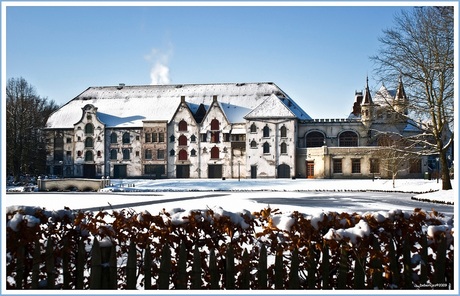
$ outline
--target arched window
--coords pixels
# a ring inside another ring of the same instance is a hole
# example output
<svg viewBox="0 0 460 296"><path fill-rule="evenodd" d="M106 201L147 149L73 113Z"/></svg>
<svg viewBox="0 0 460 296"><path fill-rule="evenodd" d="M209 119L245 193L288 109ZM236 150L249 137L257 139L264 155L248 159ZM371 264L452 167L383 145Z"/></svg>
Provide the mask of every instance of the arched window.
<svg viewBox="0 0 460 296"><path fill-rule="evenodd" d="M339 137L339 146L342 147L354 147L358 146L358 136L355 132L351 131L346 131L342 133L341 133Z"/></svg>
<svg viewBox="0 0 460 296"><path fill-rule="evenodd" d="M191 156L196 156L196 151L197 150L193 149L191 151Z"/></svg>
<svg viewBox="0 0 460 296"><path fill-rule="evenodd" d="M77 151L77 157L81 157L82 156L82 152L81 151Z"/></svg>
<svg viewBox="0 0 460 296"><path fill-rule="evenodd" d="M254 140L252 140L250 144L251 149L252 148L256 148L257 146L257 142Z"/></svg>
<svg viewBox="0 0 460 296"><path fill-rule="evenodd" d="M250 132L252 133L256 133L257 129L257 128L255 124L256 123L252 123L252 125L250 127Z"/></svg>
<svg viewBox="0 0 460 296"><path fill-rule="evenodd" d="M270 130L268 126L265 126L263 129L263 137L269 137L270 135Z"/></svg>
<svg viewBox="0 0 460 296"><path fill-rule="evenodd" d="M102 155L101 151L97 151L97 157L101 157Z"/></svg>
<svg viewBox="0 0 460 296"><path fill-rule="evenodd" d="M308 133L306 137L306 146L307 148L318 147L322 147L324 144L324 135L320 132L313 131L313 132Z"/></svg>
<svg viewBox="0 0 460 296"><path fill-rule="evenodd" d="M218 147L213 147L211 150L211 159L219 159L220 157L220 152Z"/></svg>
<svg viewBox="0 0 460 296"><path fill-rule="evenodd" d="M86 151L85 154L85 161L93 161L94 159L93 152L91 151Z"/></svg>
<svg viewBox="0 0 460 296"><path fill-rule="evenodd" d="M270 146L268 142L265 142L263 145L263 153L266 154L270 153Z"/></svg>
<svg viewBox="0 0 460 296"><path fill-rule="evenodd" d="M185 120L181 120L178 125L179 131L187 131L188 127L188 125L186 121Z"/></svg>
<svg viewBox="0 0 460 296"><path fill-rule="evenodd" d="M280 129L280 133L282 138L286 138L287 136L287 128L284 126L283 125Z"/></svg>
<svg viewBox="0 0 460 296"><path fill-rule="evenodd" d="M117 149L111 149L110 152L110 159L112 160L116 160L117 158Z"/></svg>
<svg viewBox="0 0 460 296"><path fill-rule="evenodd" d="M129 132L125 132L123 135L122 139L122 143L125 144L129 144L130 142L130 136Z"/></svg>
<svg viewBox="0 0 460 296"><path fill-rule="evenodd" d="M280 153L285 154L287 153L287 145L284 141L282 144L281 142L280 149L281 150Z"/></svg>
<svg viewBox="0 0 460 296"><path fill-rule="evenodd" d="M211 130L219 130L220 128L220 123L217 119L213 119L211 122Z"/></svg>
<svg viewBox="0 0 460 296"><path fill-rule="evenodd" d="M190 139L191 141L192 142L196 142L196 136L194 135L192 135Z"/></svg>
<svg viewBox="0 0 460 296"><path fill-rule="evenodd" d="M123 159L125 160L129 160L130 158L130 150L128 149L123 149Z"/></svg>
<svg viewBox="0 0 460 296"><path fill-rule="evenodd" d="M93 138L91 137L87 137L85 140L85 148L90 148L94 146L93 143Z"/></svg>
<svg viewBox="0 0 460 296"><path fill-rule="evenodd" d="M182 135L178 138L179 146L187 146L187 137L185 135Z"/></svg>
<svg viewBox="0 0 460 296"><path fill-rule="evenodd" d="M172 135L170 137L170 141L172 144L175 140L175 137L176 136Z"/></svg>
<svg viewBox="0 0 460 296"><path fill-rule="evenodd" d="M175 150L173 149L171 149L169 153L170 156L174 156L175 154Z"/></svg>
<svg viewBox="0 0 460 296"><path fill-rule="evenodd" d="M85 134L93 134L94 132L94 128L93 124L89 123L88 122L85 126Z"/></svg>
<svg viewBox="0 0 460 296"><path fill-rule="evenodd" d="M179 160L183 161L187 160L188 157L187 152L185 149L183 149L179 151Z"/></svg>

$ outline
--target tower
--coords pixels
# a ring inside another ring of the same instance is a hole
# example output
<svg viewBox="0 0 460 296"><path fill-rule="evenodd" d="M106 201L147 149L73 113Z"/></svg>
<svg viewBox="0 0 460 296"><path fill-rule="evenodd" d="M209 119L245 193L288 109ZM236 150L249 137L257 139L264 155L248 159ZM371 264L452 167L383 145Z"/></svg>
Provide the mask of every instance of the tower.
<svg viewBox="0 0 460 296"><path fill-rule="evenodd" d="M408 101L404 88L401 75L400 74L398 86L395 97L393 101L393 107L396 112L402 116L403 115L407 115L408 113Z"/></svg>
<svg viewBox="0 0 460 296"><path fill-rule="evenodd" d="M374 109L374 105L369 88L368 83L368 76L366 79L366 87L364 92L363 99L361 106L361 120L366 127L368 128L371 126L373 117Z"/></svg>

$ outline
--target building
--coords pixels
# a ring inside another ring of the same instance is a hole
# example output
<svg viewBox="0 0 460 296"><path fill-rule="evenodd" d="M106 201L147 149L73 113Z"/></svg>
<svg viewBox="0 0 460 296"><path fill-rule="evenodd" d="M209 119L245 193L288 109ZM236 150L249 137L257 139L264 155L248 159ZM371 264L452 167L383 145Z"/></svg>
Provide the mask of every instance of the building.
<svg viewBox="0 0 460 296"><path fill-rule="evenodd" d="M407 108L407 100L401 80L398 89L394 95L383 86L373 99L367 85L364 92L356 92L353 110L348 118L338 119L313 119L291 98L274 83L255 83L183 85L129 86L90 87L52 114L47 123L47 165L49 173L64 177L159 178L289 178L293 177L312 178L364 178L377 175L387 177L382 169L386 165L377 152L381 150L377 140L377 132L397 132L404 135L421 132L403 118L399 118L382 103L389 100L394 108ZM414 163L407 163L407 171L401 175L421 177L426 158L420 158Z"/></svg>

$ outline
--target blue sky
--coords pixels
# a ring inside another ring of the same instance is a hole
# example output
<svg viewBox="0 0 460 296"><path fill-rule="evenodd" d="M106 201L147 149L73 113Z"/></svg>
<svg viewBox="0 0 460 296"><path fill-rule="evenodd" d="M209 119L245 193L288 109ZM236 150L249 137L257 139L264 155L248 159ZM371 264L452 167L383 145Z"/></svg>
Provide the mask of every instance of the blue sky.
<svg viewBox="0 0 460 296"><path fill-rule="evenodd" d="M371 88L377 89L381 86L373 78L373 64L369 57L376 54L379 47L378 37L382 35L382 30L393 26L394 14L411 7L391 6L367 6L365 1L362 6L256 7L163 7L152 6L132 7L67 7L40 7L8 6L6 12L6 78L22 77L35 87L40 96L55 100L59 104L64 104L91 86L117 85L123 83L130 85L142 85L154 83L171 83L175 84L196 83L244 82L274 82L287 93L313 118L346 118L352 109L355 90L363 90L368 75ZM391 87L397 81L384 83Z"/></svg>

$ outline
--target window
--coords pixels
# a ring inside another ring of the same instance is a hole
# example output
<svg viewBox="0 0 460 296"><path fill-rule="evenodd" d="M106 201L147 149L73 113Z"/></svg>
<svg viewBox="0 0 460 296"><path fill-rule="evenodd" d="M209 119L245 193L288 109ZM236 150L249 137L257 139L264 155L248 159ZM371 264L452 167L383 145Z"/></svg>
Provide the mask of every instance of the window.
<svg viewBox="0 0 460 296"><path fill-rule="evenodd" d="M146 149L145 152L145 159L151 160L152 158L152 150L150 149Z"/></svg>
<svg viewBox="0 0 460 296"><path fill-rule="evenodd" d="M270 135L270 130L268 126L265 126L263 129L263 137L269 137Z"/></svg>
<svg viewBox="0 0 460 296"><path fill-rule="evenodd" d="M154 143L158 141L157 138L158 140L158 135L159 134L155 133L150 134L152 135L152 142L154 142Z"/></svg>
<svg viewBox="0 0 460 296"><path fill-rule="evenodd" d="M66 151L66 155L67 157L71 157L71 151Z"/></svg>
<svg viewBox="0 0 460 296"><path fill-rule="evenodd" d="M185 135L182 135L178 138L179 146L187 146L187 137Z"/></svg>
<svg viewBox="0 0 460 296"><path fill-rule="evenodd" d="M410 164L409 173L414 174L418 174L422 172L421 169L421 160L419 159L412 159L411 161L410 159Z"/></svg>
<svg viewBox="0 0 460 296"><path fill-rule="evenodd" d="M85 134L93 134L94 132L94 128L93 124L89 123L88 122L85 126Z"/></svg>
<svg viewBox="0 0 460 296"><path fill-rule="evenodd" d="M194 143L195 141L196 143L196 136L194 135L192 135L190 139L190 141Z"/></svg>
<svg viewBox="0 0 460 296"><path fill-rule="evenodd" d="M147 143L151 142L151 133L146 133L145 136L145 143Z"/></svg>
<svg viewBox="0 0 460 296"><path fill-rule="evenodd" d="M169 155L171 156L175 156L175 150L171 149L173 150L170 150Z"/></svg>
<svg viewBox="0 0 460 296"><path fill-rule="evenodd" d="M205 134L201 134L201 141L203 142L207 142L207 133L203 133Z"/></svg>
<svg viewBox="0 0 460 296"><path fill-rule="evenodd" d="M72 139L69 137L66 138L66 143L71 143Z"/></svg>
<svg viewBox="0 0 460 296"><path fill-rule="evenodd" d="M257 129L257 128L255 124L256 123L252 123L252 125L250 127L250 132L252 133L256 133Z"/></svg>
<svg viewBox="0 0 460 296"><path fill-rule="evenodd" d="M376 174L380 173L379 167L380 169L380 163L379 159L371 159L370 162L370 173Z"/></svg>
<svg viewBox="0 0 460 296"><path fill-rule="evenodd" d="M140 136L138 135L136 135L135 139L136 137L136 141L139 141L140 140Z"/></svg>
<svg viewBox="0 0 460 296"><path fill-rule="evenodd" d="M92 161L94 160L93 153L92 151L86 151L85 154L85 161Z"/></svg>
<svg viewBox="0 0 460 296"><path fill-rule="evenodd" d="M282 144L281 142L280 149L281 150L280 153L283 154L287 154L287 145L284 141Z"/></svg>
<svg viewBox="0 0 460 296"><path fill-rule="evenodd" d="M163 165L145 165L144 168L144 174L149 175L153 175L157 176L157 177L165 174L165 166Z"/></svg>
<svg viewBox="0 0 460 296"><path fill-rule="evenodd" d="M220 128L220 123L217 119L213 119L211 122L211 130L219 130Z"/></svg>
<svg viewBox="0 0 460 296"><path fill-rule="evenodd" d="M333 159L333 172L336 173L340 173L344 172L342 170L342 159Z"/></svg>
<svg viewBox="0 0 460 296"><path fill-rule="evenodd" d="M170 136L170 141L171 143L175 142L175 136L173 135Z"/></svg>
<svg viewBox="0 0 460 296"><path fill-rule="evenodd" d="M140 152L138 151L136 151L135 154L136 157L139 157L140 156Z"/></svg>
<svg viewBox="0 0 460 296"><path fill-rule="evenodd" d="M179 159L180 161L184 161L187 160L188 157L187 152L185 149L183 149L179 151Z"/></svg>
<svg viewBox="0 0 460 296"><path fill-rule="evenodd" d="M196 156L196 151L197 150L193 149L191 151L191 156Z"/></svg>
<svg viewBox="0 0 460 296"><path fill-rule="evenodd" d="M130 142L130 136L129 132L125 132L122 137L122 143L125 144L129 144Z"/></svg>
<svg viewBox="0 0 460 296"><path fill-rule="evenodd" d="M157 159L159 160L163 160L165 157L165 150L160 149L158 150L157 151Z"/></svg>
<svg viewBox="0 0 460 296"><path fill-rule="evenodd" d="M270 146L268 142L265 142L263 145L263 153L266 154L270 153Z"/></svg>
<svg viewBox="0 0 460 296"><path fill-rule="evenodd" d="M231 133L224 133L223 135L224 139L224 142L230 142L230 137L231 139L230 134Z"/></svg>
<svg viewBox="0 0 460 296"><path fill-rule="evenodd" d="M117 159L117 149L110 149L110 159L115 160Z"/></svg>
<svg viewBox="0 0 460 296"><path fill-rule="evenodd" d="M102 155L101 151L97 151L97 156L99 159Z"/></svg>
<svg viewBox="0 0 460 296"><path fill-rule="evenodd" d="M282 138L286 138L287 136L287 128L284 126L283 125L280 129L281 136Z"/></svg>
<svg viewBox="0 0 460 296"><path fill-rule="evenodd" d="M352 159L352 173L357 174L361 173L361 159Z"/></svg>
<svg viewBox="0 0 460 296"><path fill-rule="evenodd" d="M216 131L217 132L212 132L211 135L211 143L217 143L221 142L219 140L220 132Z"/></svg>
<svg viewBox="0 0 460 296"><path fill-rule="evenodd" d="M324 135L320 132L311 132L307 134L306 139L306 147L309 148L317 147L321 147L324 145L325 139Z"/></svg>
<svg viewBox="0 0 460 296"><path fill-rule="evenodd" d="M87 137L85 140L85 148L89 148L94 146L93 143L93 138L91 137Z"/></svg>
<svg viewBox="0 0 460 296"><path fill-rule="evenodd" d="M185 120L181 120L179 123L178 127L179 129L179 131L187 131L188 125L186 121Z"/></svg>
<svg viewBox="0 0 460 296"><path fill-rule="evenodd" d="M128 149L123 149L123 160L129 160L130 158L130 150Z"/></svg>
<svg viewBox="0 0 460 296"><path fill-rule="evenodd" d="M164 133L158 133L158 141L160 142L164 142L165 141L165 137Z"/></svg>
<svg viewBox="0 0 460 296"><path fill-rule="evenodd" d="M82 155L82 151L77 151L77 157L81 157Z"/></svg>
<svg viewBox="0 0 460 296"><path fill-rule="evenodd" d="M211 150L211 159L219 159L220 157L220 152L218 147L213 147Z"/></svg>
<svg viewBox="0 0 460 296"><path fill-rule="evenodd" d="M339 146L342 147L354 147L358 146L358 137L356 133L351 131L348 131L341 133L339 137Z"/></svg>
<svg viewBox="0 0 460 296"><path fill-rule="evenodd" d="M257 148L257 142L254 140L252 140L250 144L250 147L253 148Z"/></svg>
<svg viewBox="0 0 460 296"><path fill-rule="evenodd" d="M112 132L110 136L110 143L116 143L118 142L117 138L117 134L114 132Z"/></svg>

